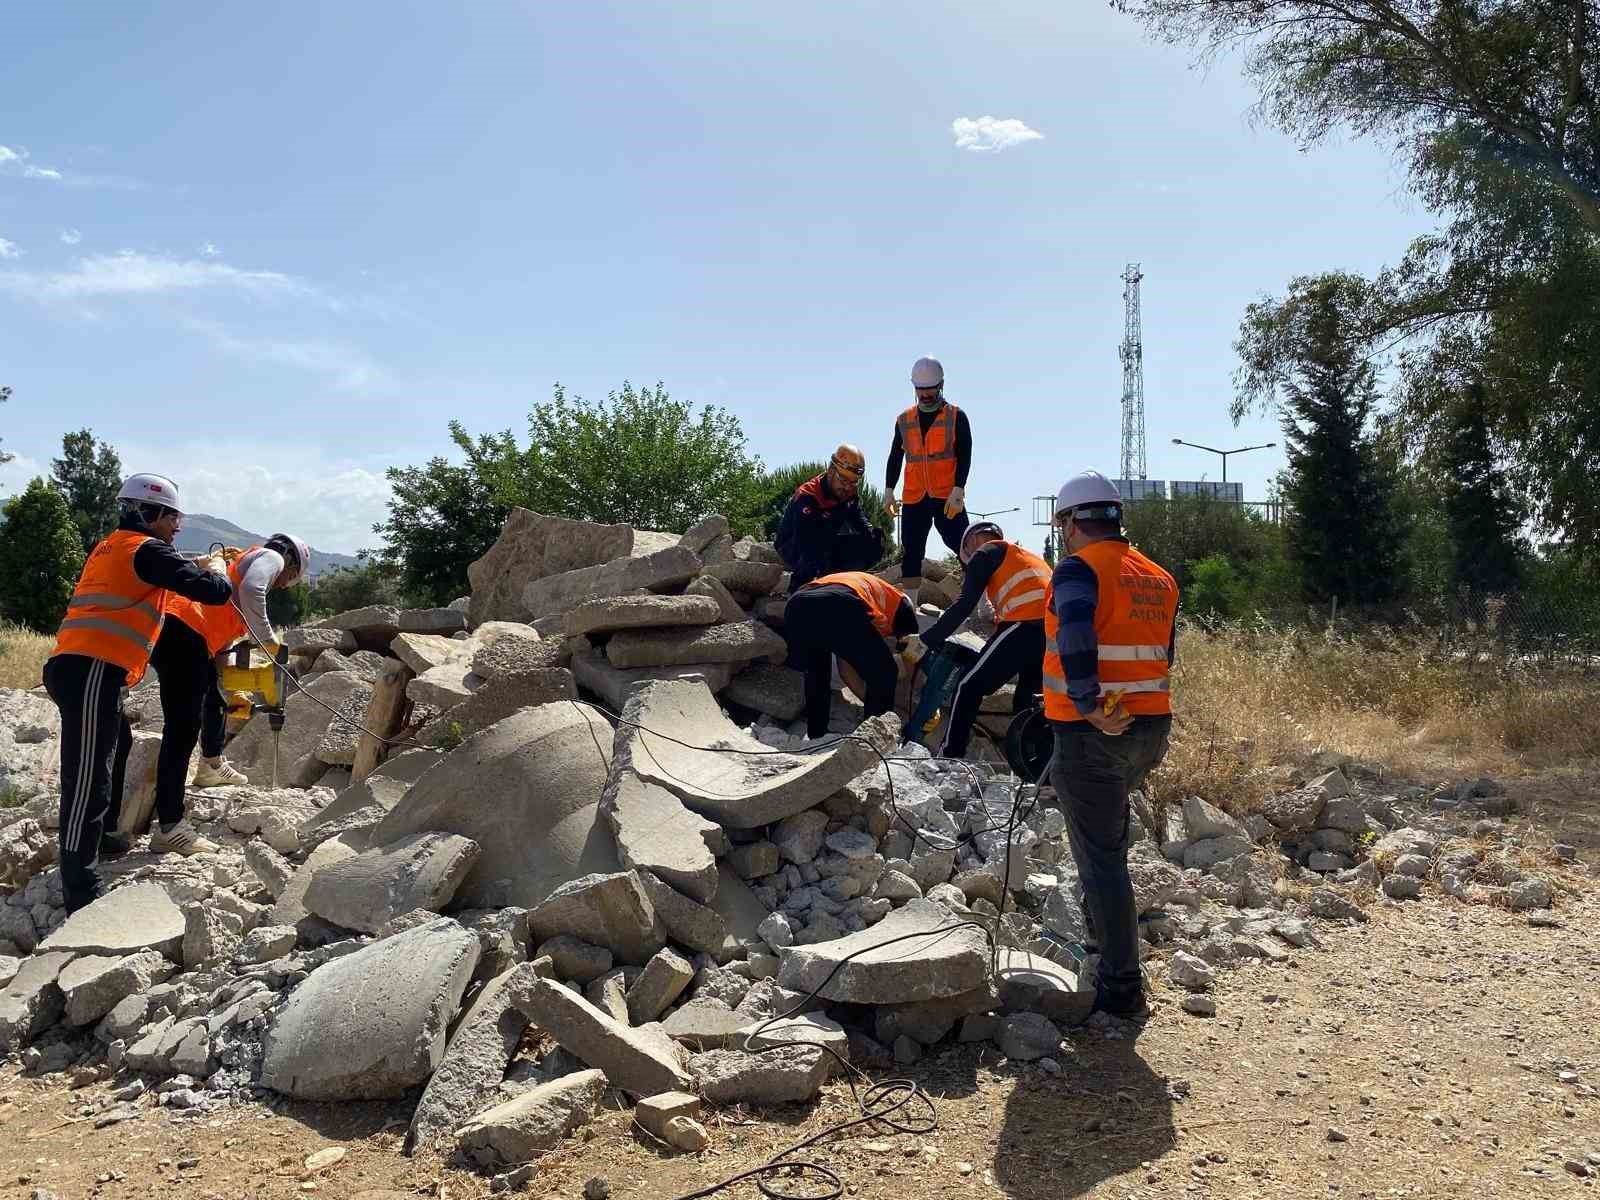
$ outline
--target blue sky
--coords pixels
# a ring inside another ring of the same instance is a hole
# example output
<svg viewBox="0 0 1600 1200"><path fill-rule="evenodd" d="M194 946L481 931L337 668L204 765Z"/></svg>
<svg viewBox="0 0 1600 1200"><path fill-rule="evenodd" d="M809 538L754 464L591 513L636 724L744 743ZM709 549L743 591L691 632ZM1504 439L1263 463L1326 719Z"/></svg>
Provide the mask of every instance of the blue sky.
<svg viewBox="0 0 1600 1200"><path fill-rule="evenodd" d="M1253 94L1232 62L1201 71L1100 2L876 3L376 3L276 6L222 0L206 6L29 5L11 12L0 148L0 380L16 390L0 415L6 493L46 466L64 431L86 425L119 447L127 469L166 471L189 490L188 505L263 531L284 527L336 552L368 546L388 492L382 468L444 451L448 419L524 433L526 409L555 383L597 398L626 378L734 410L768 464L825 456L839 439L861 443L878 477L896 413L910 401L909 366L922 353L945 361L949 397L969 411L977 443L968 504L977 512L1022 505L1088 465L1115 474L1120 434L1121 271L1129 259L1144 264L1144 342L1151 478L1218 478L1215 458L1169 444L1173 435L1224 447L1277 439L1273 421L1228 422L1233 339L1245 304L1302 271L1377 268L1430 223L1402 190L1403 171L1377 147L1334 143L1306 152L1248 119ZM1255 499L1282 459L1272 450L1229 463Z"/></svg>

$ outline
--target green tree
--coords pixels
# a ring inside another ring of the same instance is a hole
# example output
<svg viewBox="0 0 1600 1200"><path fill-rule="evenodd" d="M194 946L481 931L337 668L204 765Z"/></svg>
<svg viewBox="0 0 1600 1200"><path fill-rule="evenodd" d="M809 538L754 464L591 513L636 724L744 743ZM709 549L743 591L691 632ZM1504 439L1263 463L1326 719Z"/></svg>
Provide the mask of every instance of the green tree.
<svg viewBox="0 0 1600 1200"><path fill-rule="evenodd" d="M3 404L9 400L12 394L12 389L8 386L0 386L0 404ZM14 456L4 450L0 450L0 465L10 462Z"/></svg>
<svg viewBox="0 0 1600 1200"><path fill-rule="evenodd" d="M1059 554L1058 541L1055 530L1053 526L1047 533L1042 550L1042 556L1047 563L1053 567L1057 564Z"/></svg>
<svg viewBox="0 0 1600 1200"><path fill-rule="evenodd" d="M1484 397L1481 388L1472 388L1457 407L1449 431L1440 448L1440 471L1445 512L1452 549L1452 582L1457 588L1477 593L1502 594L1515 590L1520 580L1520 562L1524 552L1519 535L1524 515L1496 460L1484 414Z"/></svg>
<svg viewBox="0 0 1600 1200"><path fill-rule="evenodd" d="M1248 582L1224 553L1215 553L1189 565L1189 580L1183 591L1183 605L1186 611L1194 616L1227 619L1242 616L1249 608L1250 590Z"/></svg>
<svg viewBox="0 0 1600 1200"><path fill-rule="evenodd" d="M62 437L62 456L52 460L51 477L53 485L66 500L86 555L118 523L117 495L122 482L122 466L117 452L104 441L96 442L91 430L85 428Z"/></svg>
<svg viewBox="0 0 1600 1200"><path fill-rule="evenodd" d="M827 463L811 461L792 464L762 473L753 488L753 499L742 523L753 532L770 541L776 537L785 510L796 489L804 483L827 469ZM858 492L863 513L869 523L884 533L886 558L895 554L894 523L883 507L883 492L864 480Z"/></svg>
<svg viewBox="0 0 1600 1200"><path fill-rule="evenodd" d="M309 583L308 605L303 615L322 614L335 614L373 605L398 605L403 602L402 591L398 578L388 566L375 560L368 560L355 567L341 568L323 573Z"/></svg>
<svg viewBox="0 0 1600 1200"><path fill-rule="evenodd" d="M24 492L4 504L4 523L0 527L0 615L41 632L51 633L59 626L85 558L75 524L65 500L41 478L35 478Z"/></svg>
<svg viewBox="0 0 1600 1200"><path fill-rule="evenodd" d="M312 610L312 595L309 583L301 581L288 588L270 590L267 595L267 613L274 626L279 628L293 626L302 622Z"/></svg>

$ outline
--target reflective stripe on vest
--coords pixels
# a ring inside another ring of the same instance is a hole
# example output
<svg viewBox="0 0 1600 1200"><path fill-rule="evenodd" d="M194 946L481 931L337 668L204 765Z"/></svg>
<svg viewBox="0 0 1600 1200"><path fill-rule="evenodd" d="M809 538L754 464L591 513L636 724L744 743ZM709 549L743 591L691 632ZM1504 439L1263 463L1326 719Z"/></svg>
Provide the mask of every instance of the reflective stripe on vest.
<svg viewBox="0 0 1600 1200"><path fill-rule="evenodd" d="M1075 556L1093 569L1099 587L1093 624L1097 640L1100 695L1121 694L1124 708L1133 715L1170 714L1170 684L1167 643L1177 611L1178 588L1170 574L1122 540L1108 540L1087 546ZM1045 615L1046 645L1043 675L1046 717L1065 722L1083 720L1072 700L1059 649L1060 621L1055 611L1053 585L1048 590Z"/></svg>
<svg viewBox="0 0 1600 1200"><path fill-rule="evenodd" d="M1052 572L1043 558L1013 543L1006 543L1007 548L1001 564L985 587L997 622L1013 622L1043 619L1044 603Z"/></svg>
<svg viewBox="0 0 1600 1200"><path fill-rule="evenodd" d="M128 687L142 679L158 636L169 593L140 580L132 564L137 551L151 538L150 534L118 529L97 544L88 557L59 628L52 655L71 654L97 659L118 666L126 672Z"/></svg>
<svg viewBox="0 0 1600 1200"><path fill-rule="evenodd" d="M888 582L867 572L839 572L818 578L805 585L802 591L809 588L830 585L841 585L850 588L866 605L874 629L883 637L892 637L895 616L902 602L906 600L905 594Z"/></svg>
<svg viewBox="0 0 1600 1200"><path fill-rule="evenodd" d="M906 466L903 502L909 504L916 503L930 494L940 499L946 499L955 485L956 471L956 436L958 408L947 402L930 426L925 440L921 430L918 407L914 405L901 414L898 420Z"/></svg>

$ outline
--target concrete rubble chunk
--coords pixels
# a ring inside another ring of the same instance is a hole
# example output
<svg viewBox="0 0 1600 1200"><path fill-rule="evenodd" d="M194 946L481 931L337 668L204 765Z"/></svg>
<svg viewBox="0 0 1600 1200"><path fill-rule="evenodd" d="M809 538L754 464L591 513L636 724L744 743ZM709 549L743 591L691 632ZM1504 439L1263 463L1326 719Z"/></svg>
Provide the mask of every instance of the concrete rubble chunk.
<svg viewBox="0 0 1600 1200"><path fill-rule="evenodd" d="M465 668L475 648L474 643L433 634L403 632L395 637L388 648L392 654L419 676L441 666L459 664Z"/></svg>
<svg viewBox="0 0 1600 1200"><path fill-rule="evenodd" d="M1038 1013L1025 1012L1008 1015L1002 1022L996 1044L1007 1057L1016 1061L1030 1062L1054 1055L1058 1050L1062 1041L1060 1031L1049 1019Z"/></svg>
<svg viewBox="0 0 1600 1200"><path fill-rule="evenodd" d="M642 966L665 945L664 931L645 890L634 872L586 874L561 885L528 912L529 929L535 941L541 942L566 933L610 950L619 962Z"/></svg>
<svg viewBox="0 0 1600 1200"><path fill-rule="evenodd" d="M327 840L318 845L296 869L266 917L266 922L271 925L300 928L307 923L320 924L320 919L313 917L305 903L306 894L317 873L324 868L356 855L359 851L349 835L342 835Z"/></svg>
<svg viewBox="0 0 1600 1200"><path fill-rule="evenodd" d="M721 619L721 608L714 599L698 595L659 595L646 593L641 595L605 597L580 604L566 614L566 632L570 635L585 635L635 629L711 625Z"/></svg>
<svg viewBox="0 0 1600 1200"><path fill-rule="evenodd" d="M702 1114L702 1104L699 1097L687 1092L669 1092L640 1099L634 1110L634 1118L645 1131L661 1140L677 1144L669 1133L668 1125L675 1120L696 1121Z"/></svg>
<svg viewBox="0 0 1600 1200"><path fill-rule="evenodd" d="M42 951L65 950L81 954L124 956L144 950L156 950L177 961L184 935L184 915L165 890L156 883L138 883L115 889L74 913L39 945Z"/></svg>
<svg viewBox="0 0 1600 1200"><path fill-rule="evenodd" d="M68 951L42 951L24 960L16 975L0 994L0 1053L18 1050L61 1018L66 1004L59 984L59 976L74 956Z"/></svg>
<svg viewBox="0 0 1600 1200"><path fill-rule="evenodd" d="M722 693L723 699L747 709L786 721L797 719L804 712L804 677L800 671L771 662L755 662L736 674Z"/></svg>
<svg viewBox="0 0 1600 1200"><path fill-rule="evenodd" d="M620 669L612 666L603 651L591 651L572 657L572 673L579 686L597 696L614 711L621 711L633 691L642 684L660 681L680 681L701 683L716 693L726 687L738 664L693 664L679 667Z"/></svg>
<svg viewBox="0 0 1600 1200"><path fill-rule="evenodd" d="M1077 972L1042 956L1003 946L999 951L998 966L995 982L1002 1010L1008 1013L1035 1012L1063 1025L1075 1026L1088 1018L1095 996L1092 986L1082 986Z"/></svg>
<svg viewBox="0 0 1600 1200"><path fill-rule="evenodd" d="M1261 813L1275 828L1284 833L1299 833L1309 831L1315 827L1327 801L1327 795L1320 789L1308 787L1269 797L1262 803Z"/></svg>
<svg viewBox="0 0 1600 1200"><path fill-rule="evenodd" d="M744 1104L760 1106L809 1101L819 1093L834 1061L819 1047L785 1047L756 1053L727 1049L705 1051L690 1058L689 1068L701 1096L708 1102L721 1105Z"/></svg>
<svg viewBox="0 0 1600 1200"><path fill-rule="evenodd" d="M566 666L570 656L563 652L561 640L546 640L530 626L516 622L490 621L474 629L473 642L476 648L470 663L471 673L486 681L511 671Z"/></svg>
<svg viewBox="0 0 1600 1200"><path fill-rule="evenodd" d="M686 594L707 597L717 602L721 621L743 621L748 615L721 581L709 575L699 575L686 586Z"/></svg>
<svg viewBox="0 0 1600 1200"><path fill-rule="evenodd" d="M502 525L500 535L485 555L467 567L471 589L468 616L474 630L493 620L526 621L531 618L522 601L522 590L531 581L627 556L634 545L634 530L626 524L603 525L538 514L522 508L513 508Z"/></svg>
<svg viewBox="0 0 1600 1200"><path fill-rule="evenodd" d="M457 1024L438 1069L432 1075L414 1112L407 1147L413 1150L447 1136L472 1117L495 1104L500 1096L499 1085L528 1025L527 1016L512 1003L511 980L532 978L534 971L531 963L524 963L488 981Z"/></svg>
<svg viewBox="0 0 1600 1200"><path fill-rule="evenodd" d="M922 1045L932 1045L940 1041L965 1017L985 1013L997 1007L999 1000L995 988L987 983L972 991L941 999L897 1005L878 1006L874 1013L874 1031L878 1042L891 1046L899 1036L909 1036Z"/></svg>
<svg viewBox="0 0 1600 1200"><path fill-rule="evenodd" d="M467 629L467 617L465 613L451 607L402 610L399 615L398 624L401 636L411 633L442 635L447 636Z"/></svg>
<svg viewBox="0 0 1600 1200"><path fill-rule="evenodd" d="M447 906L479 857L479 844L460 835L441 833L412 834L328 866L318 872L307 889L305 903L309 911L339 926L371 933L391 919L419 908L439 912Z"/></svg>
<svg viewBox="0 0 1600 1200"><path fill-rule="evenodd" d="M605 976L613 971L614 956L609 948L592 944L570 934L561 934L544 941L537 946L534 957L549 957L558 979L586 984Z"/></svg>
<svg viewBox="0 0 1600 1200"><path fill-rule="evenodd" d="M647 871L639 871L635 872L669 938L685 948L725 961L731 957L734 944L726 919L716 908L703 905L687 897ZM719 871L719 895L727 905L735 899Z"/></svg>
<svg viewBox="0 0 1600 1200"><path fill-rule="evenodd" d="M294 866L280 853L262 841L253 840L244 847L245 863L274 902L280 896L294 873Z"/></svg>
<svg viewBox="0 0 1600 1200"><path fill-rule="evenodd" d="M161 738L159 733L135 729L125 765L123 794L118 814L117 831L126 836L134 836L148 829L154 808L156 776Z"/></svg>
<svg viewBox="0 0 1600 1200"><path fill-rule="evenodd" d="M297 941L297 930L288 926L260 926L246 933L236 957L241 962L247 964L265 963L284 956L292 952Z"/></svg>
<svg viewBox="0 0 1600 1200"><path fill-rule="evenodd" d="M673 1039L694 1050L720 1049L735 1046L741 1035L751 1024L749 1016L736 1011L724 1002L713 998L692 999L675 1009L662 1023L663 1030Z"/></svg>
<svg viewBox="0 0 1600 1200"><path fill-rule="evenodd" d="M372 834L378 846L411 834L438 831L458 834L479 844L479 858L456 892L456 903L464 907L532 907L545 899L561 883L586 874L615 871L618 865L612 838L598 817L598 800L610 770L611 727L601 716L577 704L555 703L518 710L468 740L424 773Z"/></svg>
<svg viewBox="0 0 1600 1200"><path fill-rule="evenodd" d="M846 740L825 751L803 756L776 754L728 720L711 693L702 683L657 682L641 685L630 696L623 715L641 729L626 725L617 728L613 756L617 771L629 770L677 795L692 810L728 828L751 829L770 824L819 804L878 760L871 745L886 753L898 740L898 720L891 715L874 718L858 727L858 740ZM756 753L712 753L682 746L650 733L648 729L669 730L680 742Z"/></svg>
<svg viewBox="0 0 1600 1200"><path fill-rule="evenodd" d="M1247 837L1230 835L1221 837L1209 838L1188 843L1183 852L1183 861L1186 868L1208 870L1222 863L1250 854L1254 847Z"/></svg>
<svg viewBox="0 0 1600 1200"><path fill-rule="evenodd" d="M220 965L230 959L239 948L244 934L243 920L237 915L213 903L192 905L184 910L185 930L182 942L182 959L186 969Z"/></svg>
<svg viewBox="0 0 1600 1200"><path fill-rule="evenodd" d="M808 866L821 853L828 819L827 814L820 809L810 809L786 818L778 824L771 837L783 860L800 867Z"/></svg>
<svg viewBox="0 0 1600 1200"><path fill-rule="evenodd" d="M473 690L468 684L468 667L465 659L436 665L408 681L405 691L406 698L414 704L428 706L446 712L452 711L474 695Z"/></svg>
<svg viewBox="0 0 1600 1200"><path fill-rule="evenodd" d="M588 984L584 992L585 999L606 1015L622 1024L630 1024L626 995L627 990L626 973L621 969L613 969Z"/></svg>
<svg viewBox="0 0 1600 1200"><path fill-rule="evenodd" d="M468 738L525 708L577 699L577 693L572 672L564 668L530 668L503 672L481 686L428 727L435 741L440 742L442 733L445 748L464 738Z"/></svg>
<svg viewBox="0 0 1600 1200"><path fill-rule="evenodd" d="M554 981L536 978L526 985L514 987L514 1001L533 1022L579 1060L604 1072L611 1085L638 1097L673 1090L687 1090L690 1079L672 1051L670 1041L656 1026L653 1033L622 1025Z"/></svg>
<svg viewBox="0 0 1600 1200"><path fill-rule="evenodd" d="M447 1031L482 952L478 938L451 919L442 918L373 943L318 968L293 993L277 1013L267 1037L260 1081L265 1087L303 1100L395 1099L430 1077L444 1058Z"/></svg>
<svg viewBox="0 0 1600 1200"><path fill-rule="evenodd" d="M701 560L696 554L680 546L673 546L642 556L619 557L601 565L584 567L532 581L523 590L521 599L529 622L554 614L563 613L586 601L625 594L636 590L663 591L683 586L701 572Z"/></svg>
<svg viewBox="0 0 1600 1200"><path fill-rule="evenodd" d="M1218 838L1233 837L1249 840L1243 825L1236 819L1199 797L1191 795L1185 798L1182 803L1183 822L1188 840L1193 841Z"/></svg>
<svg viewBox="0 0 1600 1200"><path fill-rule="evenodd" d="M337 614L321 622L321 627L352 632L360 640L364 638L391 638L399 632L400 609L390 605L372 605Z"/></svg>
<svg viewBox="0 0 1600 1200"><path fill-rule="evenodd" d="M685 629L630 629L613 635L606 645L606 657L613 666L621 669L665 667L707 663L745 663L758 659L785 656L788 643L761 622L750 620L739 622Z"/></svg>
<svg viewBox="0 0 1600 1200"><path fill-rule="evenodd" d="M763 877L775 873L781 867L781 859L776 846L770 841L760 840L733 847L727 856L728 862L740 877L747 880Z"/></svg>
<svg viewBox="0 0 1600 1200"><path fill-rule="evenodd" d="M736 559L731 561L706 564L705 573L717 579L732 591L761 596L770 594L778 589L785 571L781 565L763 562L741 561Z"/></svg>
<svg viewBox="0 0 1600 1200"><path fill-rule="evenodd" d="M1203 959L1184 951L1177 951L1172 955L1168 965L1169 978L1174 983L1191 991L1202 991L1209 990L1215 982L1215 973L1210 965Z"/></svg>
<svg viewBox="0 0 1600 1200"><path fill-rule="evenodd" d="M850 1057L848 1032L839 1023L819 1013L806 1013L750 1026L736 1048L757 1052L789 1046L820 1046L830 1049L847 1063ZM843 1069L831 1056L828 1061L837 1070Z"/></svg>
<svg viewBox="0 0 1600 1200"><path fill-rule="evenodd" d="M601 799L600 811L616 839L618 857L626 868L649 871L698 902L707 902L715 895L718 879L717 863L707 844L708 834L720 836L721 828L690 812L678 798L665 789L642 780L630 772L614 772Z"/></svg>
<svg viewBox="0 0 1600 1200"><path fill-rule="evenodd" d="M341 653L352 653L357 650L358 644L354 634L346 630L319 627L304 626L285 630L283 644L290 654L302 655L309 654L319 654L326 650Z"/></svg>
<svg viewBox="0 0 1600 1200"><path fill-rule="evenodd" d="M698 554L702 551L714 540L729 533L729 522L726 516L714 513L704 517L682 535L678 544Z"/></svg>
<svg viewBox="0 0 1600 1200"><path fill-rule="evenodd" d="M372 773L342 789L330 804L315 813L298 828L303 844L314 831L338 824L356 814L378 809L382 814L391 811L418 778L443 757L441 752L425 748L411 748L384 760Z"/></svg>
<svg viewBox="0 0 1600 1200"><path fill-rule="evenodd" d="M820 988L821 997L840 1003L895 1004L954 996L983 986L989 977L989 948L982 931L969 925L959 925L944 908L928 900L911 900L868 930L825 943L791 949L785 954L777 980L784 988L805 993Z"/></svg>
<svg viewBox="0 0 1600 1200"><path fill-rule="evenodd" d="M481 1168L493 1170L532 1161L542 1152L556 1149L566 1137L592 1120L598 1111L608 1083L603 1071L586 1069L539 1085L522 1095L479 1113L457 1130L457 1145L466 1158Z"/></svg>
<svg viewBox="0 0 1600 1200"><path fill-rule="evenodd" d="M630 1020L633 1025L642 1025L657 1020L664 1011L675 1002L695 976L695 969L689 961L669 947L661 950L650 959L628 990L626 996Z"/></svg>

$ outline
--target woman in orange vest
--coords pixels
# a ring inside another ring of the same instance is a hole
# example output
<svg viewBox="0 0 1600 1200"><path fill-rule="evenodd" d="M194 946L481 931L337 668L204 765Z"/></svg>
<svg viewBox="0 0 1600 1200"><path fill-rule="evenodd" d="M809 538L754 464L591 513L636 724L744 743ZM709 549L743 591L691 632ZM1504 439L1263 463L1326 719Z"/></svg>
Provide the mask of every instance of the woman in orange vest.
<svg viewBox="0 0 1600 1200"><path fill-rule="evenodd" d="M1138 952L1138 914L1128 868L1129 795L1165 757L1171 729L1170 668L1174 655L1179 593L1174 577L1130 545L1121 531L1121 499L1115 484L1092 470L1070 479L1057 494L1054 517L1065 556L1056 567L1045 603L1044 713L1053 725L1055 747L1051 780L1067 821L1070 848L1083 885L1086 925L1101 947L1094 1009L1120 1016L1139 1017L1146 1012Z"/></svg>
<svg viewBox="0 0 1600 1200"><path fill-rule="evenodd" d="M935 526L948 549L956 554L969 523L964 503L964 489L971 466L972 436L966 414L943 398L944 371L938 360L925 357L914 363L912 378L917 402L898 416L886 471L885 508L891 518L902 517L901 536L904 549L901 584L915 605L918 596L928 536ZM905 467L905 488L899 500L894 495L903 462Z"/></svg>
<svg viewBox="0 0 1600 1200"><path fill-rule="evenodd" d="M243 637L271 647L280 639L266 612L267 591L290 586L299 579L310 552L303 542L286 534L274 534L264 545L248 548L225 569L233 589L233 603L210 608L180 597L173 597L151 660L159 676L164 725L156 775L155 808L159 827L151 834L150 851L189 855L216 851L216 845L201 837L185 816L184 791L190 758L198 741L202 753L192 785L199 788L245 784L248 778L221 758L226 729L225 701L219 689L215 658Z"/></svg>
<svg viewBox="0 0 1600 1200"><path fill-rule="evenodd" d="M126 851L127 842L106 831L115 827L131 730L121 708L121 690L139 683L149 663L170 597L175 594L209 605L227 604L232 588L227 578L194 564L171 545L183 522L176 486L166 477L139 473L128 478L117 495L122 514L117 528L91 550L58 632L56 645L44 669L44 685L61 712L60 869L67 911L80 909L101 895L97 867L100 855Z"/></svg>
<svg viewBox="0 0 1600 1200"><path fill-rule="evenodd" d="M891 710L899 674L895 656L885 639L904 638L918 631L914 609L903 592L880 578L865 572L851 571L825 575L804 586L789 599L784 613L784 631L792 652L805 675L807 735L815 740L828 732L832 695L832 660L835 655L861 675L867 693L862 698L868 718Z"/></svg>
<svg viewBox="0 0 1600 1200"><path fill-rule="evenodd" d="M938 649L972 614L981 596L987 596L995 615L996 629L975 662L962 676L951 701L941 754L950 757L965 757L972 728L984 698L1015 678L1013 714L1032 708L1041 687L1045 640L1044 629L1045 598L1052 570L1042 557L1006 539L1000 525L985 521L972 525L962 539L960 555L964 570L963 590L953 605L920 637L929 648Z"/></svg>

